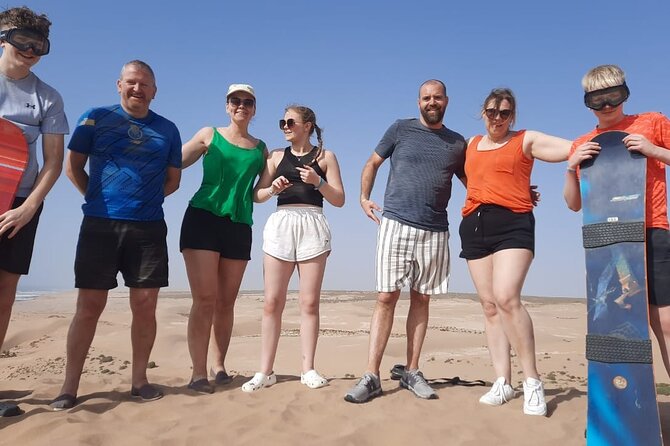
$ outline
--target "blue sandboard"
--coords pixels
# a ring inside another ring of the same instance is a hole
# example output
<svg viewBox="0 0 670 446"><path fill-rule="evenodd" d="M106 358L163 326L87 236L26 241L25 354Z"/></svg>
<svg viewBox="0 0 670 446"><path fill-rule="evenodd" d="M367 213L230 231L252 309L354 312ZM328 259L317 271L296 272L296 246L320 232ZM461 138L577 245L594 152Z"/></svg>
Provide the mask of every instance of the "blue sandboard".
<svg viewBox="0 0 670 446"><path fill-rule="evenodd" d="M588 401L586 437L588 446L643 445L647 446L662 445L662 441L652 361L647 298L645 246L645 206L646 158L638 153L628 151L622 141L627 134L623 132L605 132L592 139L600 144L602 150L594 159L585 161L580 165L584 244L586 253L587 289L587 321Z"/></svg>

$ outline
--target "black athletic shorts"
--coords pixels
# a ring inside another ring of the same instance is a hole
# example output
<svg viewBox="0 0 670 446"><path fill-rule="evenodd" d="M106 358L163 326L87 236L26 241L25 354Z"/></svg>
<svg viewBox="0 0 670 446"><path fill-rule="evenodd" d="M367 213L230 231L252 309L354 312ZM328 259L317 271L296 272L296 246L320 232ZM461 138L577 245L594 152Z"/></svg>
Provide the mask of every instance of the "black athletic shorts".
<svg viewBox="0 0 670 446"><path fill-rule="evenodd" d="M40 216L43 208L43 204L41 204L30 221L16 233L12 239L8 238L11 229L4 233L0 239L0 269L10 273L23 275L28 274L32 256L36 232ZM22 197L16 197L12 205L12 210L18 207L27 199Z"/></svg>
<svg viewBox="0 0 670 446"><path fill-rule="evenodd" d="M138 221L118 220L85 216L81 226L75 260L75 288L108 290L117 287L117 274L121 271L126 286L132 288L156 288L168 286L168 258L166 238L167 227L164 221Z"/></svg>
<svg viewBox="0 0 670 446"><path fill-rule="evenodd" d="M220 217L206 210L193 207L189 205L186 210L182 224L180 238L180 250L189 249L207 250L218 252L222 258L241 260L250 260L250 255L252 243L252 230L250 225L234 222L228 217Z"/></svg>
<svg viewBox="0 0 670 446"><path fill-rule="evenodd" d="M658 306L665 306L670 305L670 233L668 230L659 228L647 228L647 238L646 246L647 258L647 265L648 297L649 303Z"/></svg>
<svg viewBox="0 0 670 446"><path fill-rule="evenodd" d="M535 220L532 212L524 213L515 213L506 208L495 205L486 204L478 207L474 212L463 218L459 230L462 248L460 257L469 260L481 259L498 251L506 249L518 248L527 249L534 253L535 241L534 236Z"/></svg>

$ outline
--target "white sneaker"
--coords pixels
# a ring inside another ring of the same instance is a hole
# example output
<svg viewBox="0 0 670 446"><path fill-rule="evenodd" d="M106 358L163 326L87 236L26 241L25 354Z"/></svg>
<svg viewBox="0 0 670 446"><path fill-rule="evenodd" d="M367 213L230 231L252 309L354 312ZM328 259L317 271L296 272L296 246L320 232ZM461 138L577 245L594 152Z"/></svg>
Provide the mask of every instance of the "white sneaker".
<svg viewBox="0 0 670 446"><path fill-rule="evenodd" d="M265 387L270 387L276 383L276 376L272 371L269 376L262 373L257 372L252 379L243 384L241 388L245 393L254 392L261 389Z"/></svg>
<svg viewBox="0 0 670 446"><path fill-rule="evenodd" d="M547 412L547 408L544 394L543 383L539 380L532 378L528 378L523 382L524 398L524 404L523 408L524 414L533 415L545 416Z"/></svg>
<svg viewBox="0 0 670 446"><path fill-rule="evenodd" d="M480 403L492 406L499 406L507 402L511 399L515 397L516 393L512 387L506 383L505 377L499 377L493 384L491 389L479 399Z"/></svg>

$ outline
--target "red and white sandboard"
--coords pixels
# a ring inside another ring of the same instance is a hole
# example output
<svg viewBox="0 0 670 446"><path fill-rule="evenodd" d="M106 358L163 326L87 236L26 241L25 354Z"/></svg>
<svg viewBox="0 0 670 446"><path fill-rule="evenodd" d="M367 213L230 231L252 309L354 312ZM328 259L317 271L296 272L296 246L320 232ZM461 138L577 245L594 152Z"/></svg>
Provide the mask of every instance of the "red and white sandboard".
<svg viewBox="0 0 670 446"><path fill-rule="evenodd" d="M20 128L8 120L0 118L0 215L4 213L10 209L14 200L16 192L28 162L28 144Z"/></svg>

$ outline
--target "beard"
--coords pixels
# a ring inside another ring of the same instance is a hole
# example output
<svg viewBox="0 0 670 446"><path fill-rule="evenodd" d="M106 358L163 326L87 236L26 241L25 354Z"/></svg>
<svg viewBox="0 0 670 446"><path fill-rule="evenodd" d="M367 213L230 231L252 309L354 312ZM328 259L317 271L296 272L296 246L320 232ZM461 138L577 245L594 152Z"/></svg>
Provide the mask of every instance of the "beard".
<svg viewBox="0 0 670 446"><path fill-rule="evenodd" d="M437 108L427 109L421 109L421 114L425 122L431 125L433 125L441 123L443 119L446 110L438 107Z"/></svg>

